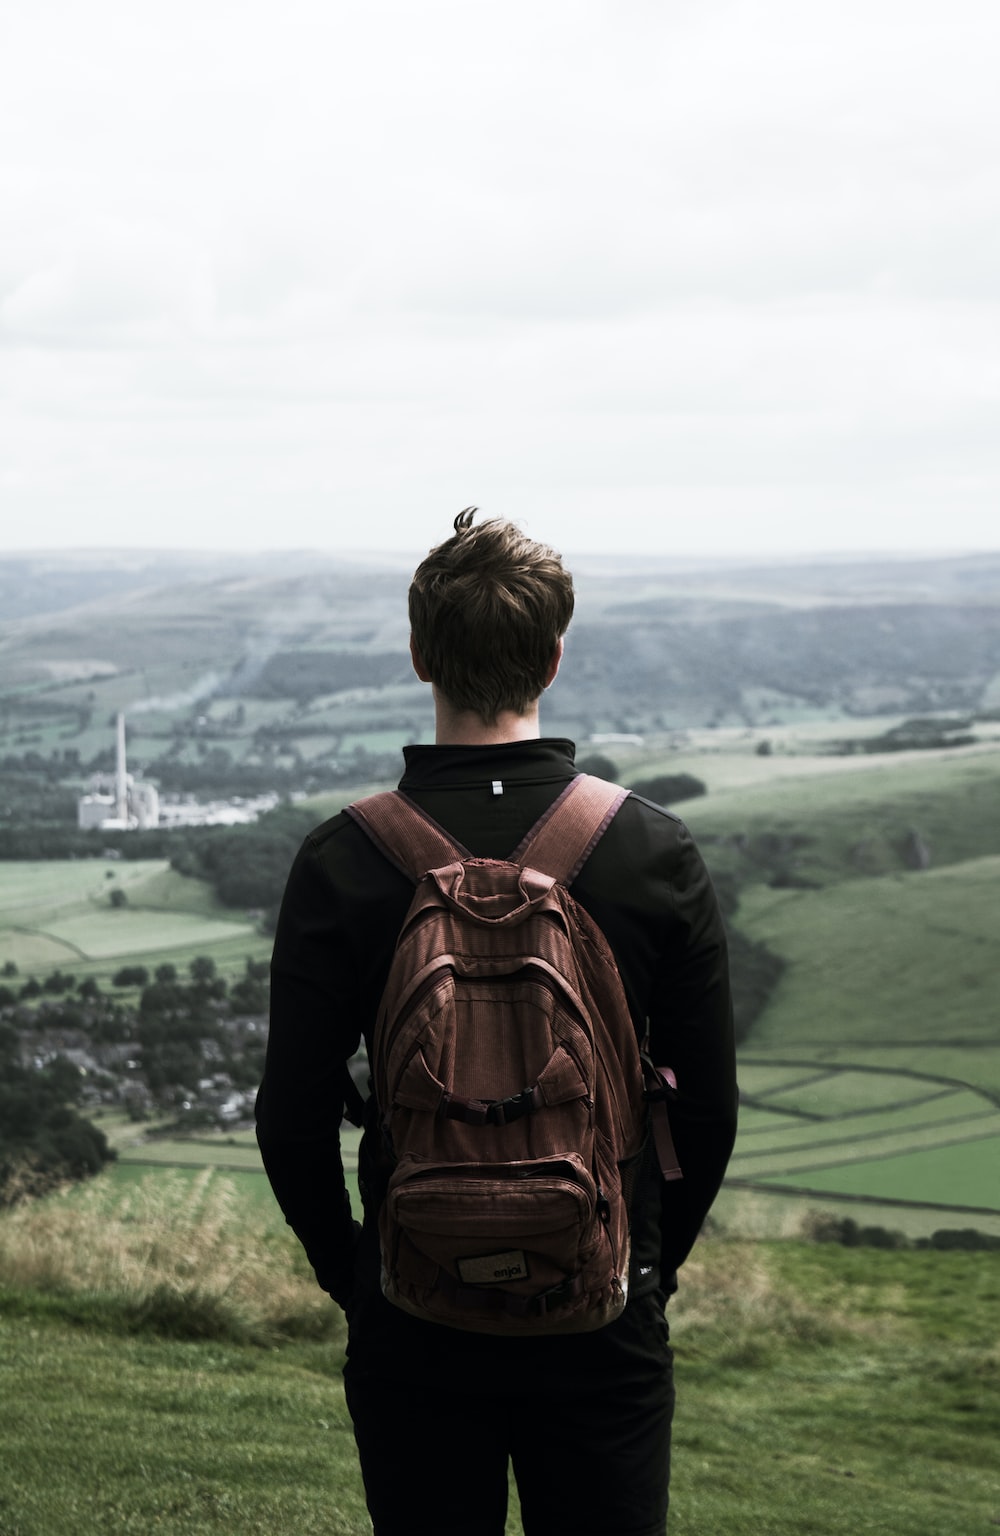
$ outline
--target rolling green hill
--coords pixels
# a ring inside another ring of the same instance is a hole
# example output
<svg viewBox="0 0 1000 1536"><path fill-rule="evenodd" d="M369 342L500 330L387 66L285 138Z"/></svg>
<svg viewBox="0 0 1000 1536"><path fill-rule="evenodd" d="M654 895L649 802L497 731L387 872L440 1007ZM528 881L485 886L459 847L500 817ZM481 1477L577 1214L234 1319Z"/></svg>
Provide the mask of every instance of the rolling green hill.
<svg viewBox="0 0 1000 1536"><path fill-rule="evenodd" d="M740 924L787 959L788 967L754 1033L754 1048L836 1044L841 1047L897 1043L907 1046L948 1042L975 1045L997 1043L998 889L1000 885L1000 854L925 871L846 881L822 890L774 890L756 886L744 895L740 908Z"/></svg>
<svg viewBox="0 0 1000 1536"><path fill-rule="evenodd" d="M923 861L933 869L1000 852L1000 750L995 740L977 747L866 756L821 757L792 755L756 761L757 779L713 787L712 757L703 758L700 773L711 791L705 798L684 803L684 815L714 868L732 871L744 885L781 878L821 885L906 870ZM722 778L734 776L732 767L720 764Z"/></svg>
<svg viewBox="0 0 1000 1536"><path fill-rule="evenodd" d="M56 968L71 968L75 975L106 978L123 963L156 965L168 960L185 967L196 954L211 954L222 971L241 970L248 954L258 957L267 953L269 945L252 917L222 906L205 883L176 874L165 861L0 861L0 966L14 964L19 976L42 975ZM114 908L109 900L112 891L122 892L124 904Z"/></svg>
<svg viewBox="0 0 1000 1536"><path fill-rule="evenodd" d="M916 1235L956 1224L1000 1233L1000 930L996 920L1000 859L1000 752L989 750L839 761L835 772L815 766L796 779L787 762L770 781L726 789L683 807L712 865L739 883L739 928L783 958L785 968L742 1053L741 1076L744 1104L741 1132L719 1216L774 1231L813 1207ZM740 1213L740 1191L763 1197Z"/></svg>

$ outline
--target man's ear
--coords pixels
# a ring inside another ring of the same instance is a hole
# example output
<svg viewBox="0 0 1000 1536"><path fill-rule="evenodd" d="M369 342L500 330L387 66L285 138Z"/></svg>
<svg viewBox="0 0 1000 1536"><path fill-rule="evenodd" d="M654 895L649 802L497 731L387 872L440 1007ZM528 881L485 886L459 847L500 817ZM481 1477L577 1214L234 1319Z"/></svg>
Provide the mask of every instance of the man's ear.
<svg viewBox="0 0 1000 1536"><path fill-rule="evenodd" d="M430 683L431 679L412 634L411 633L409 644L411 659L414 671L421 682Z"/></svg>
<svg viewBox="0 0 1000 1536"><path fill-rule="evenodd" d="M564 641L561 637L558 642L547 672L544 686L547 688L553 683L558 673L564 650Z"/></svg>

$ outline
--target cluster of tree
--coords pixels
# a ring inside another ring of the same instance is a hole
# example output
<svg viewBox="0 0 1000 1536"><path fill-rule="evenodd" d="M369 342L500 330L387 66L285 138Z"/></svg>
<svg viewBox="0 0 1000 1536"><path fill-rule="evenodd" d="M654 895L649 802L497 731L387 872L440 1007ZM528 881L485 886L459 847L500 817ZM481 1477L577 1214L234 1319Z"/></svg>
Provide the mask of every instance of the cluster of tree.
<svg viewBox="0 0 1000 1536"><path fill-rule="evenodd" d="M89 978L77 984L75 976L56 969L41 981L33 976L15 988L12 984L19 972L15 962L7 961L0 973L4 979L0 984L0 1007L8 1007L19 1001L29 1001L45 996L61 996L77 989L82 997L95 997L99 989L95 979Z"/></svg>
<svg viewBox="0 0 1000 1536"><path fill-rule="evenodd" d="M110 853L125 860L166 858L179 872L208 880L226 905L268 908L278 901L292 858L304 836L316 824L316 814L285 805L261 816L256 822L234 827L155 828L125 832L95 829L81 830L74 826L0 821L0 859L97 859Z"/></svg>
<svg viewBox="0 0 1000 1536"><path fill-rule="evenodd" d="M265 698L290 698L303 701L344 690L365 687L377 688L413 680L410 659L407 652L329 651L276 651L254 677L248 677L242 684L242 690L248 695Z"/></svg>
<svg viewBox="0 0 1000 1536"><path fill-rule="evenodd" d="M665 774L635 781L631 787L635 794L664 806L669 806L706 794L706 784L692 774L682 773Z"/></svg>
<svg viewBox="0 0 1000 1536"><path fill-rule="evenodd" d="M5 792L11 777L22 778L26 785L33 784L40 787L47 784L56 782L65 774L79 770L80 764L79 753L76 748L45 754L33 749L20 754L7 753L0 757L0 771L4 776Z"/></svg>
<svg viewBox="0 0 1000 1536"><path fill-rule="evenodd" d="M113 978L113 985L141 987L139 1010L141 1017L184 1014L205 1017L219 1010L214 1006L228 1000L228 1012L265 1013L268 1005L269 961L246 958L244 975L231 984L218 974L216 963L210 956L195 956L188 966L189 981L185 982L173 963L166 962L156 967L151 978L147 968L139 965L122 967Z"/></svg>
<svg viewBox="0 0 1000 1536"><path fill-rule="evenodd" d="M169 1011L140 1012L137 1034L144 1076L151 1093L161 1096L167 1090L180 1087L190 1092L205 1074L205 1049L208 1041L221 1048L222 1034L218 1021L207 1016L199 1009L174 1008Z"/></svg>
<svg viewBox="0 0 1000 1536"><path fill-rule="evenodd" d="M173 962L162 963L152 971L140 964L123 965L112 975L112 987L140 991L138 1014L144 1017L159 1015L193 1015L209 1017L264 1014L268 1008L269 961L246 958L244 974L231 984L218 974L216 964L210 956L196 956L188 966L190 981L184 981ZM45 1002L44 1014L25 1013L22 1019L42 1019L46 1028L78 1031L103 1041L125 1039L134 1033L135 1010L102 990L97 978L87 977L77 982L75 976L56 970L41 982L33 976L17 988L9 984L18 975L15 962L7 962L0 973L0 1009L15 1010L18 1004ZM48 998L63 999L57 1007L48 1002Z"/></svg>
<svg viewBox="0 0 1000 1536"><path fill-rule="evenodd" d="M973 722L970 718L952 719L938 717L918 717L905 720L881 733L870 737L853 738L837 743L836 755L875 754L912 750L948 748L974 744L978 739L971 727Z"/></svg>
<svg viewBox="0 0 1000 1536"><path fill-rule="evenodd" d="M113 985L141 989L137 1006L122 1003L102 991L91 977L70 992L74 978L58 973L59 988L31 987L43 996L42 1008L9 1007L0 1023L0 1206L98 1172L113 1156L102 1133L78 1112L84 1079L78 1067L59 1054L41 1068L22 1065L17 1025L52 1036L81 1034L93 1045L132 1041L148 1090L164 1102L176 1101L213 1073L224 1074L236 1089L253 1089L262 1076L265 1035L226 1027L227 1016L267 1012L269 962L247 958L244 974L231 984L218 974L213 958L199 955L192 960L184 977L171 962L157 967L151 975L145 966L123 966L114 974ZM10 961L4 968L9 979L17 970Z"/></svg>
<svg viewBox="0 0 1000 1536"><path fill-rule="evenodd" d="M903 1232L880 1225L861 1225L852 1218L816 1212L806 1222L806 1235L816 1242L836 1243L846 1247L869 1247L894 1249L927 1248L939 1251L1000 1251L1000 1236L982 1232L975 1228L939 1229L926 1238L911 1239Z"/></svg>
<svg viewBox="0 0 1000 1536"><path fill-rule="evenodd" d="M172 866L180 873L206 880L226 905L261 909L274 916L293 858L305 836L315 824L315 813L288 806L281 806L259 818L257 822L241 826L199 829L198 834L187 837L171 857Z"/></svg>
<svg viewBox="0 0 1000 1536"><path fill-rule="evenodd" d="M13 771L0 763L0 857L32 857L36 855L3 851L7 838L20 834L25 846L30 846L35 827L73 827L76 820L76 793L58 783L58 773L22 771Z"/></svg>
<svg viewBox="0 0 1000 1536"><path fill-rule="evenodd" d="M267 1006L266 984L269 972L268 962L247 958L245 976L229 987L224 978L218 975L215 960L209 956L197 956L189 963L191 985L184 989L176 965L168 961L155 968L151 978L149 967L139 964L121 966L112 976L112 985L117 988L141 988L152 997L156 988L173 990L163 995L183 997L185 1004L193 998L217 1000L228 996L240 999L240 1007L250 1011L259 1011ZM32 1000L48 995L62 996L74 990L83 998L90 1000L101 997L100 983L93 976L77 981L75 976L56 969L42 981L32 976L20 987L17 995L7 986L5 995L0 995L0 1006L10 1006L21 999ZM18 972L16 962L7 961L0 972L5 979L16 979Z"/></svg>
<svg viewBox="0 0 1000 1536"><path fill-rule="evenodd" d="M83 781L95 774L112 774L115 766L114 749L105 747L87 761L81 761L76 748L47 756L33 750L20 755L8 754L0 760L4 791L0 800L0 820L30 819L32 823L60 825L75 822L78 789L61 784L63 780ZM206 746L199 761L186 762L177 755L184 742L176 741L173 748L141 765L142 776L152 778L165 793L204 794L219 797L248 796L304 790L303 774L298 764L283 768L270 762L243 762L222 745Z"/></svg>
<svg viewBox="0 0 1000 1536"><path fill-rule="evenodd" d="M141 1011L148 1014L195 1006L227 998L240 1012L255 1013L267 1011L269 962L246 959L244 976L230 985L218 974L215 962L210 956L196 956L189 964L190 986L184 984L175 965L169 961L156 967L151 977L148 967L141 965L125 965L113 974L114 987L142 988Z"/></svg>
<svg viewBox="0 0 1000 1536"><path fill-rule="evenodd" d="M629 786L635 794L665 807L706 794L708 788L703 781L686 772L662 774L634 781ZM620 771L618 766L611 758L599 753L592 753L578 760L577 766L581 772L591 774L613 783L620 782Z"/></svg>
<svg viewBox="0 0 1000 1536"><path fill-rule="evenodd" d="M111 851L115 856L127 860L169 858L180 840L198 829L177 829L155 828L141 831L83 830L76 827L76 795L69 795L65 815L59 820L53 819L53 806L46 806L45 815L33 820L18 812L0 816L0 860L97 859Z"/></svg>
<svg viewBox="0 0 1000 1536"><path fill-rule="evenodd" d="M81 1075L68 1061L59 1057L38 1071L21 1066L17 1033L8 1025L0 1023L0 1206L15 1203L18 1199L42 1193L69 1179L79 1179L94 1174L115 1157L103 1133L78 1113Z"/></svg>
<svg viewBox="0 0 1000 1536"><path fill-rule="evenodd" d="M129 1040L135 1035L135 1014L133 1009L107 994L102 994L96 983L84 998L80 994L85 983L81 983L76 996L51 1002L47 999L37 999L30 992L27 998L11 1000L10 989L0 988L0 1005L4 1018L18 1028L40 1028L47 1031L84 1036L94 1045L120 1044Z"/></svg>
<svg viewBox="0 0 1000 1536"><path fill-rule="evenodd" d="M226 748L214 744L199 761L187 762L169 755L163 755L151 761L146 768L146 775L157 783L162 792L193 796L204 796L229 799L240 796L248 798L268 794L286 794L314 787L303 782L305 777L298 765L284 766L268 762L248 762L234 759Z"/></svg>
<svg viewBox="0 0 1000 1536"><path fill-rule="evenodd" d="M154 828L124 832L96 829L81 830L77 825L77 790L60 785L57 778L4 775L0 798L0 860L92 858L112 849L123 859L183 858L185 846L209 835L215 828ZM345 759L297 759L291 763L233 761L226 750L215 746L200 763L185 763L165 755L148 764L145 771L164 792L229 799L270 794L316 793L368 782L392 781L398 766L398 754L373 754L358 750Z"/></svg>
<svg viewBox="0 0 1000 1536"><path fill-rule="evenodd" d="M1 973L5 980L0 983L0 1008L8 1008L19 1002L30 1002L51 996L58 997L74 992L83 1000L92 1001L101 998L100 983L93 977L86 977L78 982L75 975L65 973L57 969L41 980L33 975L16 987L10 984L19 973L15 962L6 962ZM114 985L125 984L115 980Z"/></svg>
<svg viewBox="0 0 1000 1536"><path fill-rule="evenodd" d="M280 732L257 733L257 743L272 752L278 746L291 761L281 762L270 756L261 761L235 760L225 747L213 744L197 762L188 762L167 754L150 761L144 771L165 792L226 798L267 794L313 793L355 783L392 778L397 772L398 754L371 754L356 750L343 760L334 756L303 758L298 751L296 743L299 732L292 726Z"/></svg>
<svg viewBox="0 0 1000 1536"><path fill-rule="evenodd" d="M223 1009L260 1013L266 1011L268 963L247 959L244 976L228 987L210 956L193 959L189 967L190 980L185 982L171 963L158 967L141 992L136 1033L145 1078L150 1091L158 1095L178 1086L193 1087L212 1068L225 1071L237 1087L251 1087L259 1081L263 1066L263 1043L244 1044L234 1052L229 1034L222 1023Z"/></svg>

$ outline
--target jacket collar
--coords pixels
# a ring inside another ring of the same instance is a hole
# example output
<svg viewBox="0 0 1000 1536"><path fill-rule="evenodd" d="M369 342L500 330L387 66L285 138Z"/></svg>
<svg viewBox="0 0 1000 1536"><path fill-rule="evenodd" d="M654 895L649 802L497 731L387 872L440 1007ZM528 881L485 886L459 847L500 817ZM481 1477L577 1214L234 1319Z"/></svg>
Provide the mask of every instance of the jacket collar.
<svg viewBox="0 0 1000 1536"><path fill-rule="evenodd" d="M575 744L562 738L537 738L532 740L485 746L410 745L403 748L405 768L399 787L404 790L413 789L480 785L486 779L503 779L522 782L565 781L574 775Z"/></svg>

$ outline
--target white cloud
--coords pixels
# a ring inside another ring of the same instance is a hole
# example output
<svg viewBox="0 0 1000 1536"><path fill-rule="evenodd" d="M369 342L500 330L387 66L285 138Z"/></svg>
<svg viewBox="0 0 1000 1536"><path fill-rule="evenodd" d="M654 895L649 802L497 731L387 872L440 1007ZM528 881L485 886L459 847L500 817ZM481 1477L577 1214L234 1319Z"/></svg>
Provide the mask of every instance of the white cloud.
<svg viewBox="0 0 1000 1536"><path fill-rule="evenodd" d="M576 541L638 537L712 548L732 539L844 547L843 542L996 545L999 217L995 163L1000 112L993 77L1000 13L991 0L847 0L823 11L786 0L706 0L663 7L648 0L515 0L490 8L453 0L373 0L369 5L178 0L163 12L117 0L38 0L11 16L0 66L0 191L12 236L0 251L0 335L10 450L2 475L5 543L362 544L376 526L398 541L422 518L436 538L450 508L478 498L493 511L569 524Z"/></svg>
<svg viewBox="0 0 1000 1536"><path fill-rule="evenodd" d="M11 339L65 340L71 344L90 341L97 347L164 342L179 334L203 334L210 325L214 304L213 285L208 263L192 242L173 229L116 220L82 231L66 254L28 273L0 302L0 324Z"/></svg>

